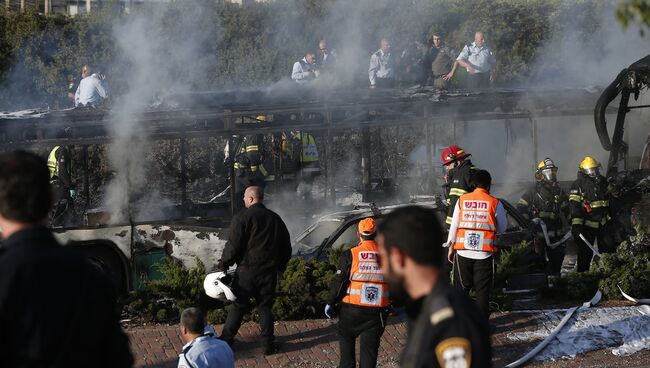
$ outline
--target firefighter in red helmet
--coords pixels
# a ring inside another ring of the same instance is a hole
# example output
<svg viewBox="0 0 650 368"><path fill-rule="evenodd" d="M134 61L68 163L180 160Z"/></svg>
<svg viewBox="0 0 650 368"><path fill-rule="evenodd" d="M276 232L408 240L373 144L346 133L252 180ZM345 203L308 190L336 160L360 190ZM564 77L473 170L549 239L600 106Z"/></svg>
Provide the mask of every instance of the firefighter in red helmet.
<svg viewBox="0 0 650 368"><path fill-rule="evenodd" d="M452 145L442 151L441 157L443 165L447 171L445 178L445 187L448 209L446 220L447 228L451 223L455 205L461 195L474 191L474 188L471 183L472 176L477 169L469 159L470 154L466 152L458 146Z"/></svg>

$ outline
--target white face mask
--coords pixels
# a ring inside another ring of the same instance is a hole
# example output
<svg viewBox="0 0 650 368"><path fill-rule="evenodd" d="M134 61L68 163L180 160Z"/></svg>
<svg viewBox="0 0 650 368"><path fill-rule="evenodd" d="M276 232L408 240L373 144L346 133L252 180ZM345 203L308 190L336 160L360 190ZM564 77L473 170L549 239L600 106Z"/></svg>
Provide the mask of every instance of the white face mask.
<svg viewBox="0 0 650 368"><path fill-rule="evenodd" d="M557 169L543 169L542 172L541 172L544 179L550 182L554 182L557 180L556 175Z"/></svg>

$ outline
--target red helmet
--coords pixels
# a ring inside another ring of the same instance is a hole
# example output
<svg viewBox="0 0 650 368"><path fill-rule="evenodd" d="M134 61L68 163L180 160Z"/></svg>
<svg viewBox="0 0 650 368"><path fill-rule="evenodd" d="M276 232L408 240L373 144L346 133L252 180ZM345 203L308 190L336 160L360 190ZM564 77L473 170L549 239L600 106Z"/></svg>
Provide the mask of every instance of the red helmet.
<svg viewBox="0 0 650 368"><path fill-rule="evenodd" d="M456 161L462 160L470 156L467 152L466 154L464 150L457 146L452 145L442 151L441 157L442 159L443 165L447 165L452 163Z"/></svg>

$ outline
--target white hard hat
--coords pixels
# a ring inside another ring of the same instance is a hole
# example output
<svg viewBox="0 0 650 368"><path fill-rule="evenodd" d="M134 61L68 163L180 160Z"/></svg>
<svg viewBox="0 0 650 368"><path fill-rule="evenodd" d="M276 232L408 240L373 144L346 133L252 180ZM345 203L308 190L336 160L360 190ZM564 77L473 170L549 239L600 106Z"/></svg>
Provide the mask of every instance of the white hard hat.
<svg viewBox="0 0 650 368"><path fill-rule="evenodd" d="M213 298L225 301L235 301L236 297L230 288L220 280L227 275L225 273L220 271L220 272L211 273L206 275L203 286L206 294L207 295Z"/></svg>

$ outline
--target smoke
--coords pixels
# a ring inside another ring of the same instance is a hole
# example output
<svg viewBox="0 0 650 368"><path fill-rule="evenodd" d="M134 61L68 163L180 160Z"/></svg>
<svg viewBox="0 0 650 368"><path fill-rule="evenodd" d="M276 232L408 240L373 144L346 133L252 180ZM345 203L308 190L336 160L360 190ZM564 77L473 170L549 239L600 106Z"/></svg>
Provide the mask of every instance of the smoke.
<svg viewBox="0 0 650 368"><path fill-rule="evenodd" d="M162 95L199 88L204 84L209 67L216 64L215 56L209 52L211 36L210 28L200 27L211 22L211 8L204 6L204 1L188 1L160 4L119 19L112 29L117 52L116 60L110 69L115 73L120 73L125 83L124 93L114 97L110 113L109 133L113 141L108 154L111 165L115 171L113 180L107 186L105 202L114 222L124 221L143 211L138 210L139 202L145 205L156 202L157 191L149 191L147 176L149 167L145 158L151 144L147 139L147 123L138 119L140 114L146 111L151 102ZM170 178L155 178L159 180L173 180Z"/></svg>

